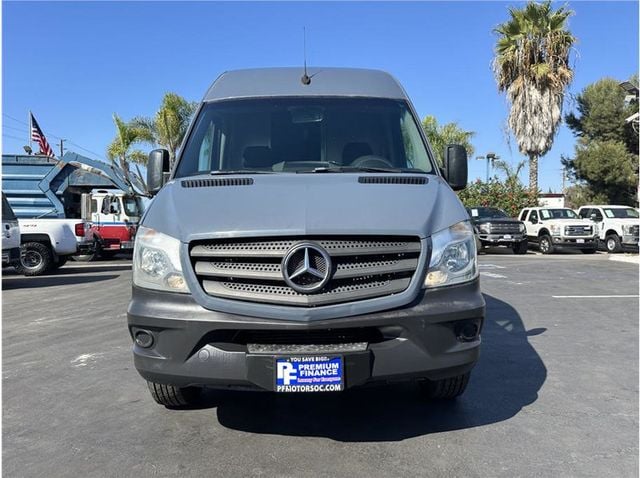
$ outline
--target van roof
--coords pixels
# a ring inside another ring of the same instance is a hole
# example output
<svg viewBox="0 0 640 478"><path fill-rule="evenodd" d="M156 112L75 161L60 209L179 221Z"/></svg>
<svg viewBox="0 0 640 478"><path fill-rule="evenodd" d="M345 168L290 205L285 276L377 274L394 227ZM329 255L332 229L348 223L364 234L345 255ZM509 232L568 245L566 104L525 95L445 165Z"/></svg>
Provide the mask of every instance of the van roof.
<svg viewBox="0 0 640 478"><path fill-rule="evenodd" d="M390 74L379 70L325 67L307 68L308 76L312 77L310 85L304 85L301 80L304 72L302 67L284 67L282 68L265 68L228 71L219 76L210 87L203 100L207 102L235 98L245 98L287 96L334 96L371 97L397 99L407 99L406 93L397 81Z"/></svg>

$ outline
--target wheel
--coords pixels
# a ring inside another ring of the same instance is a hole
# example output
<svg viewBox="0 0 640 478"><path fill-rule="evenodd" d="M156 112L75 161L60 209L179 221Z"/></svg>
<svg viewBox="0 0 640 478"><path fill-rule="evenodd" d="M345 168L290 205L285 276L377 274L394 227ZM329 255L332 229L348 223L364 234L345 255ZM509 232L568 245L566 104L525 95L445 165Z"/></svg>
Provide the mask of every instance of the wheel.
<svg viewBox="0 0 640 478"><path fill-rule="evenodd" d="M171 385L161 384L147 381L148 387L152 397L157 403L166 407L185 407L195 403L202 389L199 387L190 387L182 388Z"/></svg>
<svg viewBox="0 0 640 478"><path fill-rule="evenodd" d="M587 254L595 254L597 250L596 248L591 248L589 249L581 249L582 253Z"/></svg>
<svg viewBox="0 0 640 478"><path fill-rule="evenodd" d="M40 275L50 270L53 265L53 256L49 246L38 242L27 242L21 246L21 252L20 263L16 265L16 270L20 273L26 276L35 276Z"/></svg>
<svg viewBox="0 0 640 478"><path fill-rule="evenodd" d="M514 254L526 254L528 249L528 242L529 241L525 240L521 242L516 244L512 247Z"/></svg>
<svg viewBox="0 0 640 478"><path fill-rule="evenodd" d="M54 261L51 267L51 270L56 270L65 265L68 259L68 256L58 256L58 259Z"/></svg>
<svg viewBox="0 0 640 478"><path fill-rule="evenodd" d="M605 237L605 247L608 253L616 253L621 251L622 247L619 236L616 234L612 234Z"/></svg>
<svg viewBox="0 0 640 478"><path fill-rule="evenodd" d="M467 386L470 376L470 371L464 374L439 380L428 380L421 383L424 392L430 400L451 400L463 394Z"/></svg>
<svg viewBox="0 0 640 478"><path fill-rule="evenodd" d="M540 251L544 254L551 254L554 252L554 248L551 237L547 235L546 235L539 237L539 247Z"/></svg>

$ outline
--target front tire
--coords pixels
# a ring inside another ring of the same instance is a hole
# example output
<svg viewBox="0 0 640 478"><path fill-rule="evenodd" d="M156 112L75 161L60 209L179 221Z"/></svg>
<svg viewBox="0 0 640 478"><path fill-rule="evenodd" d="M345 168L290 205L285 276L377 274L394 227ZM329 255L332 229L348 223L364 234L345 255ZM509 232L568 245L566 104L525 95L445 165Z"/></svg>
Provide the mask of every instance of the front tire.
<svg viewBox="0 0 640 478"><path fill-rule="evenodd" d="M514 253L519 255L526 254L528 250L528 242L529 241L525 240L513 246L512 249Z"/></svg>
<svg viewBox="0 0 640 478"><path fill-rule="evenodd" d="M608 253L617 253L621 251L622 247L620 239L617 234L612 234L605 237L605 247Z"/></svg>
<svg viewBox="0 0 640 478"><path fill-rule="evenodd" d="M38 242L26 242L21 247L21 251L20 262L15 267L18 272L26 276L38 276L50 270L53 266L53 255L49 246Z"/></svg>
<svg viewBox="0 0 640 478"><path fill-rule="evenodd" d="M202 389L198 387L188 387L182 388L171 385L163 384L147 381L147 384L152 397L157 403L169 408L178 408L190 406L196 403Z"/></svg>
<svg viewBox="0 0 640 478"><path fill-rule="evenodd" d="M544 235L539 238L539 248L541 253L544 254L551 254L554 252L554 248L553 243L551 237L547 235Z"/></svg>
<svg viewBox="0 0 640 478"><path fill-rule="evenodd" d="M428 380L421 383L422 388L428 399L433 400L451 400L456 398L463 394L466 389L470 376L470 371L464 374L439 380Z"/></svg>

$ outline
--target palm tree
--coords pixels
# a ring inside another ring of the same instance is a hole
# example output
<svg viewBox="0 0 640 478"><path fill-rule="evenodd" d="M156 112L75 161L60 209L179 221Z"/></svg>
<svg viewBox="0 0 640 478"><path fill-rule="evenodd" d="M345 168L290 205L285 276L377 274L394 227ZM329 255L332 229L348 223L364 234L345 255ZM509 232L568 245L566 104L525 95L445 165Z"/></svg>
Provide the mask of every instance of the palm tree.
<svg viewBox="0 0 640 478"><path fill-rule="evenodd" d="M474 148L471 143L471 139L476 133L471 131L466 131L459 127L457 123L453 122L439 125L437 119L433 116L426 116L422 122L422 127L428 139L432 149L440 165L443 166L443 156L445 146L449 144L459 144L465 147L469 158L474 154Z"/></svg>
<svg viewBox="0 0 640 478"><path fill-rule="evenodd" d="M506 177L506 184L515 184L519 182L519 175L521 171L524 167L526 163L524 160L516 164L515 167L505 161L501 160L497 160L493 162L494 168L504 173Z"/></svg>
<svg viewBox="0 0 640 478"><path fill-rule="evenodd" d="M493 30L499 35L496 45L493 69L500 91L505 93L511 105L508 118L508 124L516 139L521 153L529 157L529 186L531 190L538 191L538 159L549 151L561 119L564 92L574 76L569 64L569 53L576 40L567 29L567 18L574 13L564 7L552 10L550 0L541 3L530 2L523 9L509 8L510 19Z"/></svg>
<svg viewBox="0 0 640 478"><path fill-rule="evenodd" d="M166 93L163 98L160 108L153 118L141 117L134 118L132 122L135 126L144 130L152 138L150 142L169 150L170 162L172 166L175 160L178 148L179 148L185 135L191 119L197 107L197 103L189 102L180 96L174 93Z"/></svg>
<svg viewBox="0 0 640 478"><path fill-rule="evenodd" d="M143 142L149 142L153 140L152 135L146 130L134 124L123 121L118 115L114 113L113 118L116 128L116 135L110 144L107 149L107 155L110 160L119 167L125 180L133 189L133 185L130 177L129 162L145 164L147 160L147 155L143 152L139 150L132 150L133 145Z"/></svg>

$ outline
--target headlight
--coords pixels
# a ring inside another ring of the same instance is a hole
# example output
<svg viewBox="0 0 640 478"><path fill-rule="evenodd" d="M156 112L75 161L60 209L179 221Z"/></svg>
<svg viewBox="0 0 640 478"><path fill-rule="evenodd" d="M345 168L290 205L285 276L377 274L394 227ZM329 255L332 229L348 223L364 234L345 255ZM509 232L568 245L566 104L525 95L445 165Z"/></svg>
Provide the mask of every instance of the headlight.
<svg viewBox="0 0 640 478"><path fill-rule="evenodd" d="M472 227L468 221L463 221L433 235L432 240L432 254L427 274L425 280L424 287L431 288L460 283L470 281L478 276L476 245Z"/></svg>
<svg viewBox="0 0 640 478"><path fill-rule="evenodd" d="M622 225L623 234L626 235L631 235L632 233L633 226L631 225Z"/></svg>
<svg viewBox="0 0 640 478"><path fill-rule="evenodd" d="M598 234L599 232L599 226L596 224L594 224L593 227L593 231L594 235Z"/></svg>
<svg viewBox="0 0 640 478"><path fill-rule="evenodd" d="M478 230L482 233L489 234L491 231L491 223L483 223L478 226Z"/></svg>
<svg viewBox="0 0 640 478"><path fill-rule="evenodd" d="M140 226L135 237L133 264L133 283L137 286L152 289L175 292L188 293L189 289L182 273L180 258L180 241L176 239L146 227Z"/></svg>
<svg viewBox="0 0 640 478"><path fill-rule="evenodd" d="M556 236L560 236L562 234L561 230L562 232L561 226L557 225L551 225L550 228L551 234Z"/></svg>
<svg viewBox="0 0 640 478"><path fill-rule="evenodd" d="M524 223L520 223L519 226L519 232L524 233L526 231L526 227Z"/></svg>

